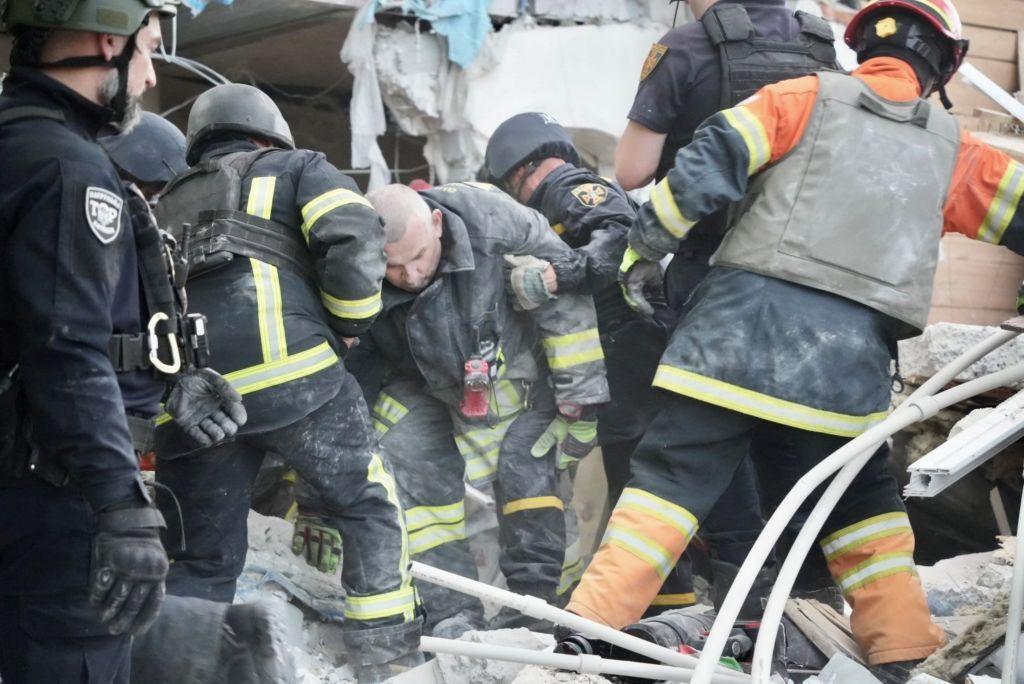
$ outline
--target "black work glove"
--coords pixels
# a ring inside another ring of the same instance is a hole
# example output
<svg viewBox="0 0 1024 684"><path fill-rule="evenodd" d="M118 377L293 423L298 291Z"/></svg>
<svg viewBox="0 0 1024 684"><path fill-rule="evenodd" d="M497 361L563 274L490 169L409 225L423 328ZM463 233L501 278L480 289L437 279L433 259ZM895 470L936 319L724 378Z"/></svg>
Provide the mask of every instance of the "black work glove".
<svg viewBox="0 0 1024 684"><path fill-rule="evenodd" d="M619 281L625 301L633 310L647 317L653 316L654 310L645 294L645 290L659 291L663 286L663 280L664 276L659 263L646 259L630 246L625 252L619 271Z"/></svg>
<svg viewBox="0 0 1024 684"><path fill-rule="evenodd" d="M112 634L138 634L145 631L156 617L165 593L164 581L168 570L168 559L159 537L159 529L165 527L161 514L153 506L140 506L99 513L97 517L97 534L93 543L89 590L89 597L92 604L98 607L101 621Z"/></svg>
<svg viewBox="0 0 1024 684"><path fill-rule="evenodd" d="M172 388L165 408L182 430L202 446L208 446L234 435L247 419L241 396L219 373L208 368L186 370Z"/></svg>

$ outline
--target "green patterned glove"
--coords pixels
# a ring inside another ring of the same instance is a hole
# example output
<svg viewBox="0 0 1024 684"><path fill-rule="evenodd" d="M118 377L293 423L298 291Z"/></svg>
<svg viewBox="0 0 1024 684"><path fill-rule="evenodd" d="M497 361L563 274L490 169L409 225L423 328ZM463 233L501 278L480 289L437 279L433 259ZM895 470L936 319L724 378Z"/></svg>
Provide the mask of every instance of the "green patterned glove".
<svg viewBox="0 0 1024 684"><path fill-rule="evenodd" d="M318 569L322 572L332 574L336 572L341 560L342 544L341 534L325 517L313 514L308 514L300 512L295 520L293 537L292 552L296 555L303 555L307 564Z"/></svg>
<svg viewBox="0 0 1024 684"><path fill-rule="evenodd" d="M559 413L532 447L531 455L536 458L542 458L557 444L557 468L562 471L586 456L597 444L597 420L591 408L587 416L576 418Z"/></svg>

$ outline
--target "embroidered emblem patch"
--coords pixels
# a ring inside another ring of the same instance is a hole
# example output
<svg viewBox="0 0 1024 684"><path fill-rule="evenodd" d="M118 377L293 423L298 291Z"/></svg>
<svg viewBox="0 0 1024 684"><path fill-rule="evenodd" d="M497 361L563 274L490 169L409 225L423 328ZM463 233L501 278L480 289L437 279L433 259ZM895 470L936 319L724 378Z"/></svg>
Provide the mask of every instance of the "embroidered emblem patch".
<svg viewBox="0 0 1024 684"><path fill-rule="evenodd" d="M606 186L596 183L589 183L577 186L571 192L582 205L589 207L595 207L603 203L607 198L608 194L608 190Z"/></svg>
<svg viewBox="0 0 1024 684"><path fill-rule="evenodd" d="M87 221L90 228L99 241L104 244L109 244L117 238L120 232L121 224L121 214L123 206L123 199L116 194L105 189L91 186L86 189L85 206Z"/></svg>
<svg viewBox="0 0 1024 684"><path fill-rule="evenodd" d="M651 48L644 62L640 79L641 82L645 81L660 63L664 56L668 53L669 49L666 45L659 43L654 43Z"/></svg>

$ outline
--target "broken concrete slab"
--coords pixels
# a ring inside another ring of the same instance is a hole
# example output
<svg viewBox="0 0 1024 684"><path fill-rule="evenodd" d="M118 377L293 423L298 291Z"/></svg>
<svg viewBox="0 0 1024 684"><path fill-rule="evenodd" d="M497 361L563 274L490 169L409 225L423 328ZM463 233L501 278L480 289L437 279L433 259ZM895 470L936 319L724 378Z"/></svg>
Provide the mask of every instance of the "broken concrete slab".
<svg viewBox="0 0 1024 684"><path fill-rule="evenodd" d="M998 599L1008 591L1013 572L1012 561L1005 557L1005 553L988 552L963 555L941 561L932 566L918 566L918 572L927 594L931 613L936 616L975 615L983 613Z"/></svg>
<svg viewBox="0 0 1024 684"><path fill-rule="evenodd" d="M546 668L531 665L524 668L510 684L611 684L610 680L598 675L581 674L562 671L557 671Z"/></svg>
<svg viewBox="0 0 1024 684"><path fill-rule="evenodd" d="M970 347L994 334L999 329L993 326L982 326L945 323L938 323L927 327L922 335L901 341L899 345L899 358L902 376L911 381L931 377ZM1015 365L1024 355L1024 339L1019 337L989 354L956 377L956 381L963 382ZM1020 388L1024 383L1019 383L1016 388Z"/></svg>
<svg viewBox="0 0 1024 684"><path fill-rule="evenodd" d="M521 664L499 661L488 661L467 657L439 654L436 659L442 682L446 684L510 684L525 666ZM469 632L461 636L459 640L540 651L555 645L553 637L532 632L524 628L502 630Z"/></svg>

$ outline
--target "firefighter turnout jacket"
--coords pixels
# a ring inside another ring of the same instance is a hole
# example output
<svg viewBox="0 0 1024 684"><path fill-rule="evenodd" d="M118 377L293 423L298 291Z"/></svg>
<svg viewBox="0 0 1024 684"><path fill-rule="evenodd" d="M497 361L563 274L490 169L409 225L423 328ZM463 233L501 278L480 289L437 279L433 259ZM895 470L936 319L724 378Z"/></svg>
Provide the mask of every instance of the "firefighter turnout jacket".
<svg viewBox="0 0 1024 684"><path fill-rule="evenodd" d="M385 269L384 236L379 217L352 182L315 151L258 148L253 142L235 140L214 145L204 151L198 164L171 182L158 201L156 212L161 224L184 243L191 263L187 290L192 304L218 323L210 333L211 363L243 396L250 419L241 434L263 432L294 423L326 403L338 392L343 374L338 336L355 337L367 330L381 308L381 283ZM182 447L163 444L172 452Z"/></svg>
<svg viewBox="0 0 1024 684"><path fill-rule="evenodd" d="M851 76L820 74L769 85L744 102L709 118L679 155L674 169L657 185L629 235L630 246L653 261L675 250L698 219L732 203L730 232L712 260L713 270L694 294L695 303L674 334L654 381L657 387L797 428L841 436L855 436L883 418L890 402L890 361L897 339L919 330L925 323L940 234L953 231L1024 253L1024 166L957 129L951 116L919 98L920 87L910 66L893 57L867 59Z"/></svg>

